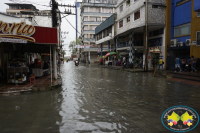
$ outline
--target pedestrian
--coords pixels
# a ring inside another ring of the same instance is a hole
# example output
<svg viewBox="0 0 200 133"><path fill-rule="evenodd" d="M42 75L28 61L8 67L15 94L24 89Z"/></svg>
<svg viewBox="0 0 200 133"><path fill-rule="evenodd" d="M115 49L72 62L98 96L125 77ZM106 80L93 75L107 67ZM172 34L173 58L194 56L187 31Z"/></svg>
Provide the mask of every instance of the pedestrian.
<svg viewBox="0 0 200 133"><path fill-rule="evenodd" d="M141 57L140 56L139 63L140 68L142 68L142 64L144 63L142 63L143 61Z"/></svg>
<svg viewBox="0 0 200 133"><path fill-rule="evenodd" d="M186 65L188 68L189 73L191 70L191 65L192 61L191 56L187 61L187 65Z"/></svg>
<svg viewBox="0 0 200 133"><path fill-rule="evenodd" d="M162 72L163 70L163 60L160 56L159 63L159 69L160 71L160 66L162 66Z"/></svg>
<svg viewBox="0 0 200 133"><path fill-rule="evenodd" d="M104 59L100 58L100 63L101 67L103 64L103 60Z"/></svg>
<svg viewBox="0 0 200 133"><path fill-rule="evenodd" d="M176 69L179 68L181 73L180 63L180 59L177 57L176 56L175 62L175 73L177 70Z"/></svg>
<svg viewBox="0 0 200 133"><path fill-rule="evenodd" d="M181 64L182 68L182 71L185 71L186 61L186 59L184 57L182 60L181 58L181 62L182 66Z"/></svg>
<svg viewBox="0 0 200 133"><path fill-rule="evenodd" d="M194 69L195 72L197 72L197 71L194 66L196 63L196 58L195 60L194 56L191 56L192 63L191 68L192 66L192 73Z"/></svg>

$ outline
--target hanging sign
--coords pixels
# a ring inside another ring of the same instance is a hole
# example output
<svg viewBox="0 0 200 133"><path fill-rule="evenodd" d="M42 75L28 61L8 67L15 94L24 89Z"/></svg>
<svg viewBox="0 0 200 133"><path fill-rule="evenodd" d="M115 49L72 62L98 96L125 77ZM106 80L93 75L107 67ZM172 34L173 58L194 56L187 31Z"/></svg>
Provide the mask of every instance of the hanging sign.
<svg viewBox="0 0 200 133"><path fill-rule="evenodd" d="M34 26L23 23L25 22L18 23L14 23L10 24L2 21L0 21L0 38L9 38L9 40L3 39L3 41L6 41L11 42L10 40L14 39L13 40L13 42L19 42L15 39L19 39L26 40L31 42L35 42L35 39L32 37L31 37L35 32L36 31Z"/></svg>

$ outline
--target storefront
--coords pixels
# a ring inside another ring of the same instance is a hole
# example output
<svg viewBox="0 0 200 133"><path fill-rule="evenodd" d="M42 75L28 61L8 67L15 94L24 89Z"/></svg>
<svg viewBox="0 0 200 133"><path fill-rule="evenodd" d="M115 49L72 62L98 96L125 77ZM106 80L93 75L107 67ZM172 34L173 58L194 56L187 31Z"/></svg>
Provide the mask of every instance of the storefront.
<svg viewBox="0 0 200 133"><path fill-rule="evenodd" d="M25 18L23 22L22 20L21 22L21 18L18 18L14 17L16 19L12 19L12 17L4 15L4 19L0 20L0 28L1 26L0 33L0 66L4 80L7 80L8 83L21 83L26 82L28 77L28 72L30 75L30 65L34 60L35 62L35 68L43 70L43 68L45 61L50 61L50 66L52 66L54 71L54 78L57 78L57 73L56 54L57 56L56 49L58 42L57 29L55 28L51 28L35 26L26 23ZM34 68L32 68L32 71L34 71ZM15 22L10 22L13 20Z"/></svg>

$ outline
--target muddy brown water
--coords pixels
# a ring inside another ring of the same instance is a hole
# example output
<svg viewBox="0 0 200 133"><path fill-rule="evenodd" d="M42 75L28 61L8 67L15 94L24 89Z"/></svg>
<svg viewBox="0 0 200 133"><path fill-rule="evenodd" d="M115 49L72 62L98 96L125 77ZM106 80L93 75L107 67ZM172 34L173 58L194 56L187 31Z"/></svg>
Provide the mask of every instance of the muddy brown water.
<svg viewBox="0 0 200 133"><path fill-rule="evenodd" d="M80 64L77 68L72 61L61 65L62 79L62 87L51 91L20 95L16 96L0 97L0 132L3 133L99 133L103 132L110 133L166 133L171 132L162 125L161 118L164 111L171 106L180 105L188 106L200 113L200 108L199 104L200 100L200 86L190 85L165 80L165 78L153 77L153 73L132 73L102 68L96 65L90 65ZM200 133L200 125L190 132Z"/></svg>

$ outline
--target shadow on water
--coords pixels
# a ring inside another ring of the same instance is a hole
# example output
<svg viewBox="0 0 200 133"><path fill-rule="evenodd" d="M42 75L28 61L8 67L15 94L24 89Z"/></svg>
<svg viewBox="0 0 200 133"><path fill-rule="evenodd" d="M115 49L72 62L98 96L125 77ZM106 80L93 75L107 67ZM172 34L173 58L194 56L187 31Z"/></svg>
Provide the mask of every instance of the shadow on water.
<svg viewBox="0 0 200 133"><path fill-rule="evenodd" d="M92 132L92 133L106 132L149 133L164 133L170 132L161 124L161 117L163 112L169 107L177 105L185 105L193 108L198 112L200 112L199 102L200 98L200 92L199 88L195 86L191 86L175 82L169 81L163 78L152 77L153 73L130 73L102 68L96 65L89 65L82 64L77 67L75 67L73 62L69 62L61 65L61 71L63 84L61 89L46 92L36 93L25 95L6 97L0 97L1 108L0 109L0 116L1 120L0 125L0 130L4 132L54 132L68 133L79 132ZM193 132L198 132L200 129L198 126Z"/></svg>

